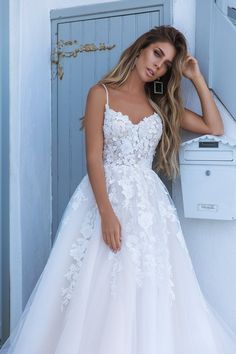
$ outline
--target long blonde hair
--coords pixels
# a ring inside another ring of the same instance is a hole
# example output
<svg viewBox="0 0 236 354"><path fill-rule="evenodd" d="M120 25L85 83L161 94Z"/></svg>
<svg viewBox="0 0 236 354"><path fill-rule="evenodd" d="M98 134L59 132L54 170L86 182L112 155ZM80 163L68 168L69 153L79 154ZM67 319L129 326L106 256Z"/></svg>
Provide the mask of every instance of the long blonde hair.
<svg viewBox="0 0 236 354"><path fill-rule="evenodd" d="M179 132L180 124L180 119L184 109L181 92L181 86L182 66L187 53L187 48L186 39L182 33L170 25L164 25L160 26L156 26L136 39L129 47L125 49L121 55L117 65L100 79L97 84L103 83L114 87L118 87L125 83L131 72L135 64L135 60L141 50L156 42L167 42L173 45L177 51L173 61L172 68L167 71L161 78L164 87L163 94L155 94L154 89L153 82L149 82L145 83L145 90L149 103L160 116L163 124L163 131L161 139L156 149L153 164L153 169L157 172L163 171L168 179L173 179L179 174L178 155L179 146L181 141ZM84 126L84 117L82 117L82 130Z"/></svg>

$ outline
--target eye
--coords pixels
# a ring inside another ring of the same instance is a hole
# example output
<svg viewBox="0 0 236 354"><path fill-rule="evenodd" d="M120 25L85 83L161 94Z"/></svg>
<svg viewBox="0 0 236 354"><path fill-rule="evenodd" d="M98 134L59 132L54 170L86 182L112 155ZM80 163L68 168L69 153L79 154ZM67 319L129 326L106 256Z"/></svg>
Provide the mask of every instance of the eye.
<svg viewBox="0 0 236 354"><path fill-rule="evenodd" d="M154 50L154 53L158 55L159 57L160 55L160 53L156 50Z"/></svg>

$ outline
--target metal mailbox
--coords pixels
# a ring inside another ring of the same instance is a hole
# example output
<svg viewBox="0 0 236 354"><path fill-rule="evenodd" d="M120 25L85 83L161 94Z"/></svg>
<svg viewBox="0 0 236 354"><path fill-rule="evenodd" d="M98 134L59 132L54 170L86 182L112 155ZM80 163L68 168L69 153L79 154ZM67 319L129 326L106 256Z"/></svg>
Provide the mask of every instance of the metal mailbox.
<svg viewBox="0 0 236 354"><path fill-rule="evenodd" d="M232 220L236 219L236 141L224 136L204 135L197 138L186 141L180 145L179 156L180 174L183 200L184 216L188 218L213 219L224 220Z"/></svg>

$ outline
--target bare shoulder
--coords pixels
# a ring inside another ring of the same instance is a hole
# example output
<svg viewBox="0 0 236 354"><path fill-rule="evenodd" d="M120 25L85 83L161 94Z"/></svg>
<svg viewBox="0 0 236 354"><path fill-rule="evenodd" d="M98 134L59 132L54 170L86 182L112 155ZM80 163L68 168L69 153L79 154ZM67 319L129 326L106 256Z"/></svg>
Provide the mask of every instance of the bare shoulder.
<svg viewBox="0 0 236 354"><path fill-rule="evenodd" d="M94 101L99 101L103 104L105 104L106 96L105 90L103 86L100 84L96 84L92 86L91 86L88 92L88 99L92 99Z"/></svg>
<svg viewBox="0 0 236 354"><path fill-rule="evenodd" d="M106 95L105 90L103 86L99 84L94 84L96 85L91 86L88 92L85 111L85 129L89 127L90 125L94 128L96 124L98 126L96 127L101 127L103 123L105 106L106 100Z"/></svg>

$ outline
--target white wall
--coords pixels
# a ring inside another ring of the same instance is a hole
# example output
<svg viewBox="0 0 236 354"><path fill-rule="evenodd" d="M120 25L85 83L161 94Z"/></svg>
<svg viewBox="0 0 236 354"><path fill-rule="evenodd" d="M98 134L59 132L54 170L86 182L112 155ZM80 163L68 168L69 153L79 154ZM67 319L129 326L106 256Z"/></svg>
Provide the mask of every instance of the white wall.
<svg viewBox="0 0 236 354"><path fill-rule="evenodd" d="M236 221L205 220L188 218L184 218L183 211L182 195L180 179L178 178L173 185L173 198L178 211L179 216L185 238L202 291L219 313L231 326L236 333L236 309L235 305L236 291L236 284L235 280L236 268L236 259L235 255L236 243ZM191 55L195 55L195 48L194 44L195 32L195 1L178 0L174 2L174 21L173 25L182 30L186 35L189 42L190 51ZM200 114L202 113L200 102L193 85L189 80L183 79L183 86L185 102L186 107ZM236 138L236 123L227 112L221 103L213 95L224 122L225 134L233 138ZM182 130L182 140L186 141L198 135Z"/></svg>
<svg viewBox="0 0 236 354"><path fill-rule="evenodd" d="M67 7L93 3L93 1L66 0L43 0L38 2L27 0L16 1L10 0L11 8L11 50L10 67L11 77L10 81L11 93L10 117L11 133L10 139L11 149L10 155L11 165L11 272L11 325L14 326L38 277L41 272L49 254L51 245L50 236L51 208L51 126L50 63L50 43L51 39L49 13L51 9ZM231 258L231 251L235 245L233 238L234 229L233 224L183 220L182 216L181 189L178 183L174 186L174 197L180 216L186 238L200 282L205 292L236 330L236 315L232 310L233 298L236 290L231 283L234 278L235 265ZM195 16L195 0L174 0L174 25L186 34L192 54L194 54ZM189 106L199 107L192 88L189 82L184 82L186 100ZM27 274L30 263L35 264L35 257L38 265ZM223 278L222 274L225 270L227 276ZM220 255L227 260L223 263ZM230 124L226 116L226 126ZM227 294L222 290L227 288Z"/></svg>

